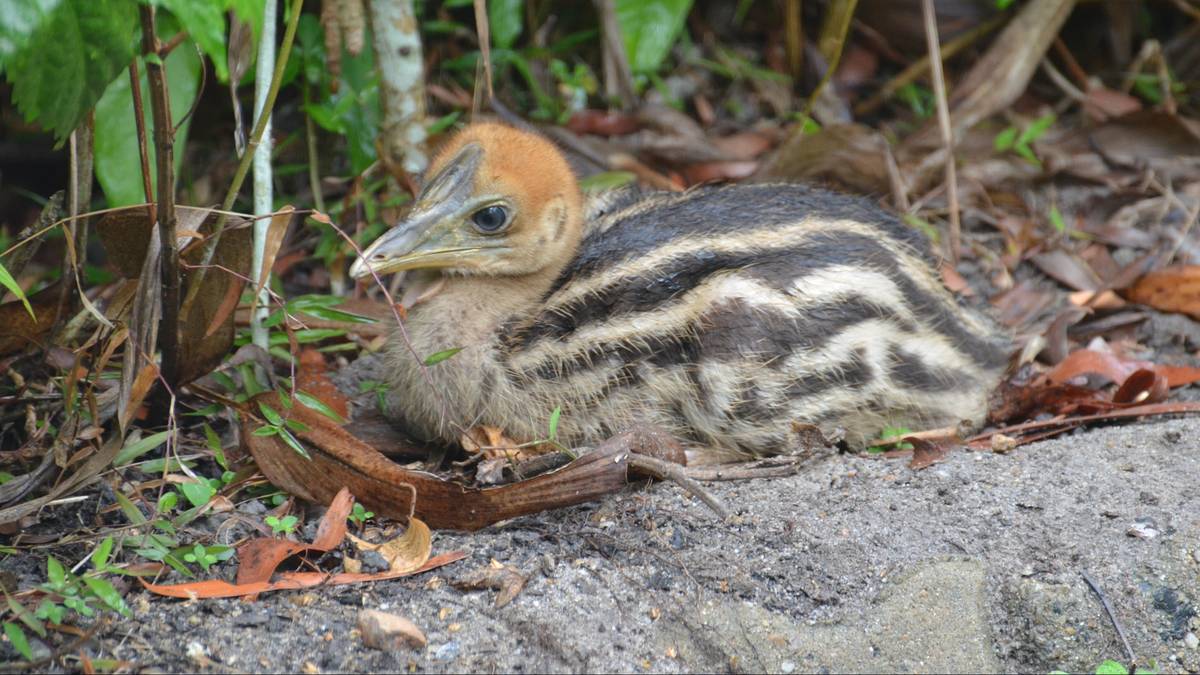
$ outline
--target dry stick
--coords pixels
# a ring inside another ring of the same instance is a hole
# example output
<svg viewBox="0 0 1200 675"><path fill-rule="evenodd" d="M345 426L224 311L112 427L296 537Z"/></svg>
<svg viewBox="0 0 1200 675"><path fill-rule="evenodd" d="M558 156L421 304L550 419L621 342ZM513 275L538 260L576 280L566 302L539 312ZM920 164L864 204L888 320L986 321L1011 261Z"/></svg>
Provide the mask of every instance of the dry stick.
<svg viewBox="0 0 1200 675"><path fill-rule="evenodd" d="M819 48L826 61L826 69L820 80L807 99L800 115L800 120L807 120L811 116L813 108L839 65L845 42L858 0L845 0L832 6L827 13L821 29ZM833 45L831 41L835 33L839 40L840 47L835 53L831 53ZM800 124L794 133L802 134L804 125Z"/></svg>
<svg viewBox="0 0 1200 675"><path fill-rule="evenodd" d="M939 47L936 19L932 0L922 0L922 6L932 77L943 144L946 155L945 160L945 170L948 189L950 216L950 224L949 249L951 262L957 265L959 258L959 248L961 241L961 227L954 150L954 141L950 121L946 90Z"/></svg>
<svg viewBox="0 0 1200 675"><path fill-rule="evenodd" d="M161 262L162 290L162 329L159 337L162 354L162 376L172 390L176 385L179 372L180 274L174 191L173 155L174 127L171 123L169 93L162 63L160 57L157 62L148 59L147 66L155 138L157 190L157 218L163 250ZM155 33L155 10L153 6L141 5L140 9L143 37L143 51L156 56L162 46Z"/></svg>
<svg viewBox="0 0 1200 675"><path fill-rule="evenodd" d="M925 74L930 68L931 60L927 54L911 64L890 80L875 94L857 105L853 110L854 114L859 117L869 114L892 97L903 87L912 83ZM991 32L1003 24L1008 17L1004 14L1000 14L986 22L946 43L940 47L939 54L941 61L946 61Z"/></svg>
<svg viewBox="0 0 1200 675"><path fill-rule="evenodd" d="M785 0L785 20L786 52L790 73L794 82L799 82L803 75L804 57L804 37L802 25L802 0Z"/></svg>
<svg viewBox="0 0 1200 675"><path fill-rule="evenodd" d="M1098 597L1110 621L1116 630L1122 642L1127 656L1130 662L1129 665L1131 669L1136 667L1137 661L1136 657L1121 625L1118 621L1107 597L1096 582L1091 578L1087 571L1080 569L1081 576Z"/></svg>
<svg viewBox="0 0 1200 675"><path fill-rule="evenodd" d="M256 123L221 207L218 218L206 243L200 263L195 275L189 283L187 294L180 309L179 315L182 320L186 320L211 263L227 221L227 212L231 211L250 167L255 150L261 141L265 129L267 116L261 116ZM291 3L292 12L287 25L269 90L264 106L266 110L272 109L278 94L289 57L299 21L302 0Z"/></svg>
<svg viewBox="0 0 1200 675"><path fill-rule="evenodd" d="M723 502L703 488L697 481L688 476L683 466L646 455L630 452L627 459L627 464L630 469L635 469L660 479L670 479L682 487L691 494L701 500L723 520L727 520L731 514Z"/></svg>
<svg viewBox="0 0 1200 675"><path fill-rule="evenodd" d="M489 104L494 99L493 80L493 73L490 54L490 24L485 5L485 0L474 0L474 10L478 41L480 48L480 58L483 63L486 99L485 104ZM473 103L472 118L478 113L479 109ZM478 92L478 83L476 83L476 92Z"/></svg>
<svg viewBox="0 0 1200 675"><path fill-rule="evenodd" d="M153 197L153 189L150 174L150 166L148 152L148 145L145 125L144 112L139 73L136 59L129 65L129 70L135 118L135 124L143 182L144 193L147 204L147 210L150 223L156 222L156 209Z"/></svg>

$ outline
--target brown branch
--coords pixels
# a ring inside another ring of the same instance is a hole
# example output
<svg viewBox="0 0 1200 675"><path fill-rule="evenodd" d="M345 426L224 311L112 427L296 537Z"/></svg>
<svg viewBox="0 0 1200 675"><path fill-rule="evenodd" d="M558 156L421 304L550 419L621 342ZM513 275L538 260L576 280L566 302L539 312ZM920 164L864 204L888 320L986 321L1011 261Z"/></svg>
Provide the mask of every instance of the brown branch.
<svg viewBox="0 0 1200 675"><path fill-rule="evenodd" d="M155 10L154 6L140 5L144 53L155 56L146 61L155 141L157 192L157 219L162 245L161 275L162 279L162 327L160 334L162 357L162 376L169 387L175 390L179 370L180 274L177 226L174 197L175 179L173 168L174 127L171 121L169 92L163 65L159 53L162 47L155 31Z"/></svg>
<svg viewBox="0 0 1200 675"><path fill-rule="evenodd" d="M148 153L148 144L145 125L143 101L141 91L139 70L135 59L129 67L132 94L135 118L135 123L144 192L150 223L156 222L156 208L154 203L152 182L150 174L150 165Z"/></svg>
<svg viewBox="0 0 1200 675"><path fill-rule="evenodd" d="M635 452L629 452L627 458L629 469L661 479L668 479L674 482L702 501L722 520L728 520L731 514L728 509L719 498L709 492L695 480L688 475L684 467L678 464Z"/></svg>

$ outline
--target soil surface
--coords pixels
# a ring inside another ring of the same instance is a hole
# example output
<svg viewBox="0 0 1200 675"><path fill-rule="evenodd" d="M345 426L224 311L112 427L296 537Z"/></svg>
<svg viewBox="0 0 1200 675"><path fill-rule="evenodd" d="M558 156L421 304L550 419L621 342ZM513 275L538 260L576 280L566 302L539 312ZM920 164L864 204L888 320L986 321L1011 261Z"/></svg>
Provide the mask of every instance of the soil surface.
<svg viewBox="0 0 1200 675"><path fill-rule="evenodd" d="M1104 658L1127 660L1121 640L1084 574L1106 595L1139 663L1166 672L1200 672L1200 419L1192 418L1096 429L1017 449L1006 455L960 451L922 472L909 469L905 460L845 455L829 457L791 478L712 484L712 491L739 513L734 523L719 523L708 509L672 484L638 485L598 503L508 521L473 534L435 533L434 553L462 549L467 559L419 577L370 585L275 593L251 603L235 600L175 601L133 590L126 596L136 620L112 623L87 650L94 657L128 659L140 668L167 671L607 671L938 672L1041 671L1091 672ZM428 636L427 648L382 651L366 647L356 626L362 609L380 610L409 618ZM496 608L496 591L459 591L451 582L494 561L514 567L529 579L512 603Z"/></svg>

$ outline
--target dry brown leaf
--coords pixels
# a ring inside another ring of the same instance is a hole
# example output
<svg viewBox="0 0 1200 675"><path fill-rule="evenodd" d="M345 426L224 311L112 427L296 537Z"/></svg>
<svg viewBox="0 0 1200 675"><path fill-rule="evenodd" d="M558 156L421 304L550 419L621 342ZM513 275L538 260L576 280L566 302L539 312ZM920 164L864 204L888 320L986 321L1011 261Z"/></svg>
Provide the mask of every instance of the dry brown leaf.
<svg viewBox="0 0 1200 675"><path fill-rule="evenodd" d="M427 638L416 624L404 617L371 609L362 609L358 615L357 623L364 644L372 648L392 652L404 649L419 649L427 646Z"/></svg>
<svg viewBox="0 0 1200 675"><path fill-rule="evenodd" d="M16 353L32 347L40 346L54 325L60 285L56 283L27 297L34 314L30 316L23 303L17 300L0 304L0 325L4 328L0 335L0 356Z"/></svg>
<svg viewBox="0 0 1200 675"><path fill-rule="evenodd" d="M1142 277L1128 292L1128 299L1163 311L1184 313L1200 320L1200 265L1179 265L1148 273Z"/></svg>
<svg viewBox="0 0 1200 675"><path fill-rule="evenodd" d="M265 245L260 269L258 270L257 283L254 295L255 299L260 295L267 282L286 233L295 211L294 207L286 204L272 215L267 229Z"/></svg>
<svg viewBox="0 0 1200 675"><path fill-rule="evenodd" d="M419 568L429 559L432 549L431 532L428 526L417 518L410 518L407 528L403 535L378 544L368 542L352 534L346 535L360 551L376 551L388 562L390 572L404 572Z"/></svg>
<svg viewBox="0 0 1200 675"><path fill-rule="evenodd" d="M308 551L326 552L340 545L346 536L347 522L354 500L349 490L343 487L332 500L318 527L318 531L311 544L284 539L260 538L249 541L238 547L238 558L240 562L237 578L238 585L252 584L269 580L279 564L291 556Z"/></svg>
<svg viewBox="0 0 1200 675"><path fill-rule="evenodd" d="M467 573L452 582L453 586L462 590L474 590L493 589L499 591L496 597L494 606L499 609L512 601L521 592L528 578L512 566L502 564L494 560L490 564Z"/></svg>
<svg viewBox="0 0 1200 675"><path fill-rule="evenodd" d="M307 426L307 430L296 434L307 446L311 459L304 458L277 437L256 437L253 433L262 423L254 419L254 403L259 400L280 406L275 393L265 393L243 409L243 442L271 483L308 501L328 503L344 485L370 509L383 516L405 521L411 513L433 527L472 530L513 517L590 501L620 489L627 483L629 452L652 452L662 439L646 428L633 429L606 442L562 468L512 485L486 489L475 489L422 472L406 470L319 413L302 406L293 406L291 417Z"/></svg>

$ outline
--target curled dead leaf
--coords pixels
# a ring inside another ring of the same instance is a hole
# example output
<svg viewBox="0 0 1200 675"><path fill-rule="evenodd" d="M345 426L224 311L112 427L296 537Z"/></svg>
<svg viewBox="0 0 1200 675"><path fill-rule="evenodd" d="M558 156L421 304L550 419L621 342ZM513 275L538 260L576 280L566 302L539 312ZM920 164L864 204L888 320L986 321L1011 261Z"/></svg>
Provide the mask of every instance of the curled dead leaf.
<svg viewBox="0 0 1200 675"><path fill-rule="evenodd" d="M511 565L505 565L493 560L491 564L466 573L452 582L453 586L462 590L476 590L491 589L499 591L496 597L494 605L498 609L511 602L521 592L528 578Z"/></svg>
<svg viewBox="0 0 1200 675"><path fill-rule="evenodd" d="M430 557L432 550L431 532L428 526L418 518L410 518L406 531L403 535L378 544L366 541L352 534L346 536L361 551L376 551L388 562L390 572L407 572L420 568Z"/></svg>

